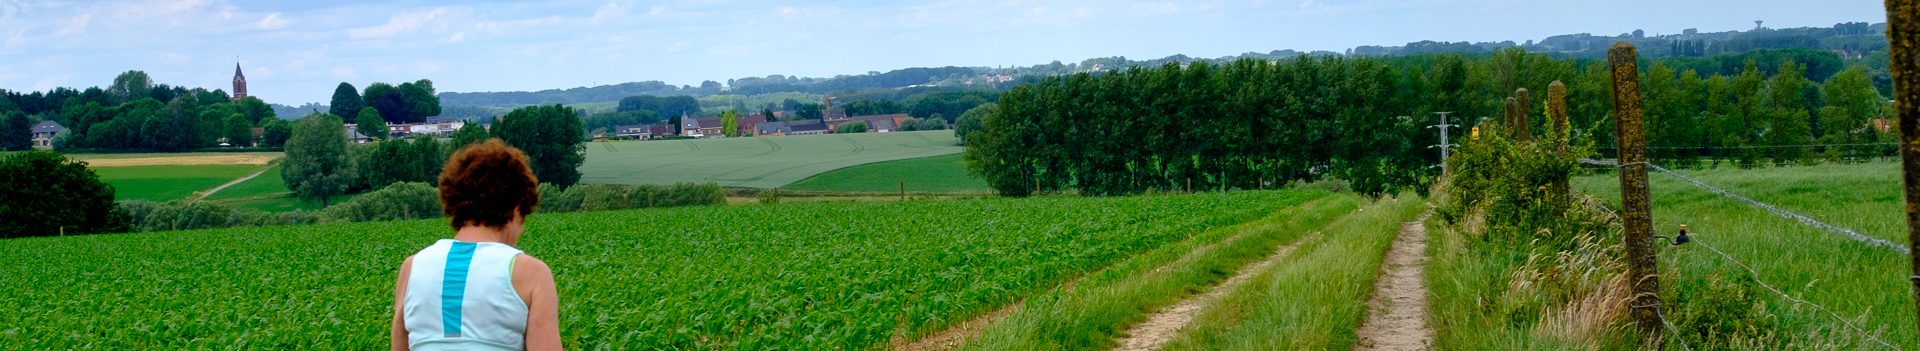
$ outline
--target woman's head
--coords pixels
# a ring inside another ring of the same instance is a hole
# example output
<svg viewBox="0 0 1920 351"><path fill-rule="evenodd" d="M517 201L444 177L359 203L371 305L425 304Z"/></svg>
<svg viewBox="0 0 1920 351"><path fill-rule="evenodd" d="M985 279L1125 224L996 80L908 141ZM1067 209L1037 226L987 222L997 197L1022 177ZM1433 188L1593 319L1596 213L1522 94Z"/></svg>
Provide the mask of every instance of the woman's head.
<svg viewBox="0 0 1920 351"><path fill-rule="evenodd" d="M472 144L461 149L450 158L438 180L438 189L444 213L451 219L450 225L456 230L470 226L479 226L499 229L506 234L508 243L512 244L518 240L522 229L524 216L532 214L538 205L537 180L532 173L526 157L520 150L507 145L496 138Z"/></svg>

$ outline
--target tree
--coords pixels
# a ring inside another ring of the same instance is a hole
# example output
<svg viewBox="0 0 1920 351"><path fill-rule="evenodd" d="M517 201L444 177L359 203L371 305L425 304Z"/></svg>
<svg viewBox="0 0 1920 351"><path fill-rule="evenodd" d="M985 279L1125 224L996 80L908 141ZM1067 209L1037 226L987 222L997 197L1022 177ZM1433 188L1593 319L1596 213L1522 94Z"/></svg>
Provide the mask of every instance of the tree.
<svg viewBox="0 0 1920 351"><path fill-rule="evenodd" d="M408 123L416 123L424 121L426 118L440 115L442 110L439 99L435 94L435 90L432 81L424 79L409 83L403 83L397 88L406 107L408 114L402 120Z"/></svg>
<svg viewBox="0 0 1920 351"><path fill-rule="evenodd" d="M352 84L345 82L341 82L336 88L332 96L329 107L329 113L351 120L356 120L358 114L366 104L359 92Z"/></svg>
<svg viewBox="0 0 1920 351"><path fill-rule="evenodd" d="M277 117L265 120L261 123L262 133L259 145L267 147L283 147L292 133L292 123Z"/></svg>
<svg viewBox="0 0 1920 351"><path fill-rule="evenodd" d="M100 180L95 173L87 168L84 162L68 159L56 153L44 151L29 151L0 157L0 238L50 236L62 233L70 234L124 232L130 219L125 211L117 211L113 201L115 194L114 188Z"/></svg>
<svg viewBox="0 0 1920 351"><path fill-rule="evenodd" d="M257 125L264 119L278 118L272 107L257 97L249 96L239 100L237 103L239 112L243 114L252 125Z"/></svg>
<svg viewBox="0 0 1920 351"><path fill-rule="evenodd" d="M836 129L836 133L846 134L847 133L867 133L868 127L865 121L855 121L841 124Z"/></svg>
<svg viewBox="0 0 1920 351"><path fill-rule="evenodd" d="M769 108L764 108L760 113L765 119L765 121L771 122L778 121L778 119L773 111Z"/></svg>
<svg viewBox="0 0 1920 351"><path fill-rule="evenodd" d="M153 81L144 71L130 70L116 76L106 92L112 104L120 104L129 102L150 96L153 89Z"/></svg>
<svg viewBox="0 0 1920 351"><path fill-rule="evenodd" d="M1886 100L1874 88L1865 67L1855 65L1829 78L1821 88L1826 98L1826 106L1821 111L1821 125L1825 136L1834 136L1831 140L1840 143L1861 143L1872 142L1875 130L1871 129L1870 120L1881 117Z"/></svg>
<svg viewBox="0 0 1920 351"><path fill-rule="evenodd" d="M794 119L799 120L815 119L824 120L824 113L822 109L822 105L818 104L806 103L798 106L795 110L795 115Z"/></svg>
<svg viewBox="0 0 1920 351"><path fill-rule="evenodd" d="M370 138L381 139L386 139L389 135L389 130L382 113L371 107L365 107L357 114L355 131Z"/></svg>
<svg viewBox="0 0 1920 351"><path fill-rule="evenodd" d="M253 145L252 124L244 114L236 114L229 115L229 117L225 123L225 137L231 146L240 147L247 147Z"/></svg>
<svg viewBox="0 0 1920 351"><path fill-rule="evenodd" d="M400 89L389 84L375 82L366 87L362 96L365 101L367 107L373 108L379 112L383 120L390 123L406 123L411 105L406 100Z"/></svg>
<svg viewBox="0 0 1920 351"><path fill-rule="evenodd" d="M948 119L943 114L935 113L929 118L918 121L918 124L915 129L920 130L943 130L947 129Z"/></svg>
<svg viewBox="0 0 1920 351"><path fill-rule="evenodd" d="M733 110L726 110L721 115L723 134L729 136L735 136L739 135L738 128L737 113Z"/></svg>
<svg viewBox="0 0 1920 351"><path fill-rule="evenodd" d="M325 114L315 114L303 118L295 122L291 137L286 141L286 155L282 165L282 176L289 189L302 199L318 200L325 206L330 205L330 199L345 192L357 177L354 162L349 156L344 126L339 117Z"/></svg>
<svg viewBox="0 0 1920 351"><path fill-rule="evenodd" d="M983 121L986 115L995 113L998 109L998 105L994 103L988 103L976 107L967 111L958 118L954 126L954 133L956 137L962 145L967 145L969 135L980 130L983 125Z"/></svg>
<svg viewBox="0 0 1920 351"><path fill-rule="evenodd" d="M578 182L580 177L579 167L584 161L585 137L576 110L559 104L524 107L513 110L494 124L492 134L506 143L522 150L528 157L535 175L541 182L554 184L561 187L568 187Z"/></svg>
<svg viewBox="0 0 1920 351"><path fill-rule="evenodd" d="M0 150L23 150L31 147L31 127L30 122L26 116L18 111L8 111L0 114L0 118L4 118L4 125L0 125Z"/></svg>
<svg viewBox="0 0 1920 351"><path fill-rule="evenodd" d="M456 131L451 138L451 142L448 146L446 152L450 154L457 151L465 146L483 141L491 137L485 127L476 122L468 122Z"/></svg>

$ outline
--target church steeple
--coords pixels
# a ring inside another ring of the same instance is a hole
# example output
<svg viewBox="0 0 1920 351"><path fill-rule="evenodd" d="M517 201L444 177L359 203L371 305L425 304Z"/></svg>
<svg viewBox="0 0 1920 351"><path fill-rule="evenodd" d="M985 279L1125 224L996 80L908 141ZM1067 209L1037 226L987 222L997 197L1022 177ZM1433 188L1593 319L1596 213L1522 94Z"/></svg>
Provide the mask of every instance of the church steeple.
<svg viewBox="0 0 1920 351"><path fill-rule="evenodd" d="M233 100L238 101L248 96L247 87L247 82L245 77L238 62L236 62L236 67L233 82Z"/></svg>

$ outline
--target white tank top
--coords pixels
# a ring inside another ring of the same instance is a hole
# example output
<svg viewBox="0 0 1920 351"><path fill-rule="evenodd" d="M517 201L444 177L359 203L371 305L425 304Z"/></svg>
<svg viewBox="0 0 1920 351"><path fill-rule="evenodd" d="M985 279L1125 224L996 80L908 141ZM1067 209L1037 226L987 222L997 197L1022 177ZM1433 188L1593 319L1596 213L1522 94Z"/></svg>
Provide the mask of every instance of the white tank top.
<svg viewBox="0 0 1920 351"><path fill-rule="evenodd" d="M414 254L404 299L402 315L411 350L523 350L528 308L512 285L511 272L513 263L521 251L505 244L488 242L475 243L443 239Z"/></svg>

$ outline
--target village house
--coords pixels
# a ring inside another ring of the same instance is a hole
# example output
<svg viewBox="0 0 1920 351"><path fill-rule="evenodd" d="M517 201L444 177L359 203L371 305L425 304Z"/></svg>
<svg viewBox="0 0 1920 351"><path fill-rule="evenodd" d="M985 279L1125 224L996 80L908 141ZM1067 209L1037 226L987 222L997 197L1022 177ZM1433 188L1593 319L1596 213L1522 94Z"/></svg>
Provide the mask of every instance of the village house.
<svg viewBox="0 0 1920 351"><path fill-rule="evenodd" d="M31 135L32 145L37 148L51 148L53 139L57 134L68 129L57 122L50 120L45 120L31 126Z"/></svg>
<svg viewBox="0 0 1920 351"><path fill-rule="evenodd" d="M613 132L614 136L623 139L648 140L675 135L672 125L663 123L658 124L636 125L628 125L616 126Z"/></svg>
<svg viewBox="0 0 1920 351"><path fill-rule="evenodd" d="M724 137L722 121L718 118L698 118L684 117L682 122L681 135L694 138L713 138Z"/></svg>
<svg viewBox="0 0 1920 351"><path fill-rule="evenodd" d="M876 115L860 116L840 118L829 118L824 121L828 130L838 130L840 125L857 121L861 121L866 123L870 132L877 132L882 133L891 132L897 129L905 119L911 118L908 114L887 114L885 115Z"/></svg>

